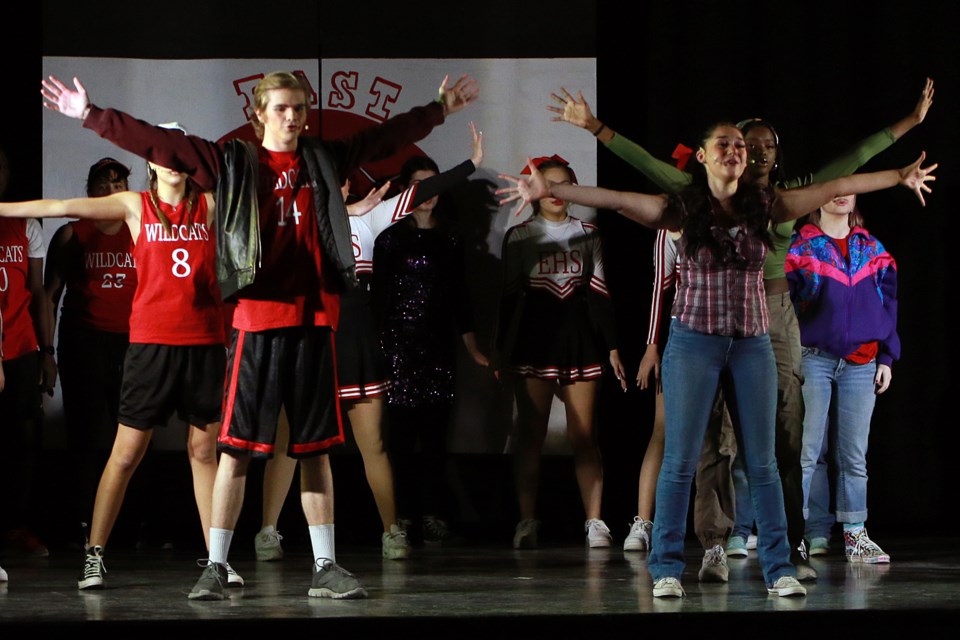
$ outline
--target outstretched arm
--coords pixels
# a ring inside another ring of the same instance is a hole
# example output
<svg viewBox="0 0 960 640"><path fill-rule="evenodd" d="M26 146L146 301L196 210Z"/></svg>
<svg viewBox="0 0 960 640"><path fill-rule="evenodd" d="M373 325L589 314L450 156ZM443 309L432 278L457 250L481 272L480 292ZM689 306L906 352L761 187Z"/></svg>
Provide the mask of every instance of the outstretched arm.
<svg viewBox="0 0 960 640"><path fill-rule="evenodd" d="M780 190L771 215L776 223L795 219L814 210L838 196L865 193L885 189L899 184L912 190L920 200L921 204L925 206L923 192L932 192L927 183L937 179L932 173L938 165L934 164L924 168L920 166L925 159L925 153L921 153L917 161L899 170L890 170L852 175L798 189Z"/></svg>
<svg viewBox="0 0 960 640"><path fill-rule="evenodd" d="M574 98L565 88L561 88L562 96L552 92L551 97L557 104L546 108L557 115L551 120L565 122L589 131L611 151L650 179L659 188L669 193L677 193L691 183L693 176L669 163L657 159L644 148L611 129L594 116L582 93L578 91L578 97Z"/></svg>
<svg viewBox="0 0 960 640"><path fill-rule="evenodd" d="M131 219L139 220L140 195L130 192L120 192L111 195L94 198L89 197L61 200L42 200L8 203L0 203L0 217L35 218L67 217L98 220L126 220L129 226Z"/></svg>
<svg viewBox="0 0 960 640"><path fill-rule="evenodd" d="M471 121L470 126L473 139L473 151L471 158L446 171L410 185L403 191L385 201L377 203L362 213L370 212L367 222L374 236L376 236L391 225L408 216L421 204L463 182L482 164L482 131L481 133ZM363 215L353 211L354 205L350 205L347 212L351 215Z"/></svg>
<svg viewBox="0 0 960 640"><path fill-rule="evenodd" d="M656 196L632 192L615 191L601 188L566 184L548 184L529 158L528 165L531 172L530 176L515 177L501 174L500 177L516 185L498 189L495 194L506 196L499 201L501 205L518 202L513 214L518 215L529 203L547 197L553 197L586 206L611 210L615 211L636 222L652 228L676 228L677 221L666 213L666 196L660 195Z"/></svg>
<svg viewBox="0 0 960 640"><path fill-rule="evenodd" d="M797 188L817 182L824 182L852 174L874 157L886 149L917 125L923 122L932 103L933 95L933 81L928 77L917 103L911 113L889 127L881 130L859 141L846 152L808 176L793 179L779 186L786 188Z"/></svg>
<svg viewBox="0 0 960 640"><path fill-rule="evenodd" d="M54 76L50 76L47 80L43 80L41 92L46 108L70 117L83 120L83 125L117 146L161 166L186 173L206 192L215 189L222 162L219 148L216 143L172 129L157 127L120 111L112 109L101 109L90 102L87 92L78 78L73 78L74 89L69 88Z"/></svg>
<svg viewBox="0 0 960 640"><path fill-rule="evenodd" d="M447 87L449 77L445 77L440 87L438 98L429 104L392 117L380 124L366 128L348 139L333 141L325 144L341 176L348 176L363 163L382 159L393 155L406 146L424 138L437 126L443 123L447 115L461 110L476 100L479 95L479 86L476 80L465 75L460 77L453 87Z"/></svg>

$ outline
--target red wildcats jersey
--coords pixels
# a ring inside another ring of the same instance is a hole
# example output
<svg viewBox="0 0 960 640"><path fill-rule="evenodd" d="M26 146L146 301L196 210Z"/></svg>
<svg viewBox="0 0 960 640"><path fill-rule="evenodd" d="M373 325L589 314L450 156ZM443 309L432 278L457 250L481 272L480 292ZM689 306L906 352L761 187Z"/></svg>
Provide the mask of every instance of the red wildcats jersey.
<svg viewBox="0 0 960 640"><path fill-rule="evenodd" d="M322 262L312 189L309 183L298 184L301 157L295 152L274 152L260 147L260 173L258 198L261 250L261 263L253 283L238 292L232 326L243 331L257 331L296 326L335 326L339 308L338 293L326 290L322 274Z"/></svg>
<svg viewBox="0 0 960 640"><path fill-rule="evenodd" d="M134 251L138 275L138 282L130 317L130 343L184 346L225 343L223 307L214 268L215 250L215 235L206 227L207 207L205 197L198 197L193 213L187 214L185 200L175 207L161 202L161 208L170 223L170 230L165 229L157 215L148 192L141 193L143 208L140 233Z"/></svg>
<svg viewBox="0 0 960 640"><path fill-rule="evenodd" d="M34 220L7 218L0 218L0 316L3 320L2 351L4 359L9 360L37 350L38 345L30 312L31 293L28 287L28 258L32 257L42 257L42 240L40 256L35 255L31 248L31 240L28 236L28 225L36 225L36 233L40 233L39 224Z"/></svg>
<svg viewBox="0 0 960 640"><path fill-rule="evenodd" d="M127 224L122 224L116 234L107 234L100 231L93 221L78 221L70 223L73 230L72 252L68 259L62 315L62 322L100 331L123 333L129 332L129 318L138 280L132 239Z"/></svg>

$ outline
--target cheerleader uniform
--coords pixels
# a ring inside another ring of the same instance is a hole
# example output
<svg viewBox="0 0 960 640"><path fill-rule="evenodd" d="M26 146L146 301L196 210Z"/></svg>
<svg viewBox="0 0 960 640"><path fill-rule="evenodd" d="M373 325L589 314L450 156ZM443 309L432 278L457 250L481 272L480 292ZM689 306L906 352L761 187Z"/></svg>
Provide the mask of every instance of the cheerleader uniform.
<svg viewBox="0 0 960 640"><path fill-rule="evenodd" d="M141 228L134 250L139 279L130 314L130 345L125 358L119 417L121 424L140 429L164 426L174 411L187 423L200 427L219 421L225 369L223 306L214 268L215 240L207 225L207 200L201 194L192 213L186 211L187 200L173 206L160 201L160 206L170 225L169 232L159 220L149 193L143 192Z"/></svg>
<svg viewBox="0 0 960 640"><path fill-rule="evenodd" d="M601 244L597 227L571 216L557 222L535 215L528 220L510 229L505 237L503 251L505 281L500 313L499 350L505 358L507 370L525 377L555 380L563 384L599 378L610 351L617 348L612 306L604 278Z"/></svg>

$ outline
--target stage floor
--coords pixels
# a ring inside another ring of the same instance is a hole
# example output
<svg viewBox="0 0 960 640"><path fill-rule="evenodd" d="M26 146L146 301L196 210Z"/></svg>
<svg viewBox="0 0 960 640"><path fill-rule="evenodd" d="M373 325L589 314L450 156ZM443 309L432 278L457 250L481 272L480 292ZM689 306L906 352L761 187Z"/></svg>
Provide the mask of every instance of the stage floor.
<svg viewBox="0 0 960 640"><path fill-rule="evenodd" d="M591 550L575 546L554 546L531 551L514 551L507 546L473 545L416 548L408 561L381 560L378 548L339 546L338 562L358 576L370 594L365 600L337 601L307 597L311 567L307 550L288 549L284 561L268 563L255 561L252 549L237 549L230 563L247 580L244 588L230 590L228 599L220 602L191 602L185 597L200 573L195 556L181 551L121 551L107 555L106 589L99 591L77 592L76 581L82 565L80 554L57 550L48 558L34 559L6 556L0 561L11 577L7 584L0 583L0 635L13 638L9 631L40 632L99 625L98 633L148 632L182 626L192 628L207 621L236 626L242 633L306 625L320 633L340 628L354 637L401 632L497 633L529 624L541 632L567 637L590 631L693 630L746 622L753 629L768 628L787 635L825 629L823 625L851 624L850 629L944 631L960 622L960 546L957 539L884 539L883 544L894 560L888 565L852 565L839 554L813 559L820 576L805 598L779 598L766 595L755 552L747 559L731 559L729 584L699 584L696 575L702 555L694 543L688 544L688 565L683 582L687 595L682 599L653 599L645 553L624 553L621 549Z"/></svg>

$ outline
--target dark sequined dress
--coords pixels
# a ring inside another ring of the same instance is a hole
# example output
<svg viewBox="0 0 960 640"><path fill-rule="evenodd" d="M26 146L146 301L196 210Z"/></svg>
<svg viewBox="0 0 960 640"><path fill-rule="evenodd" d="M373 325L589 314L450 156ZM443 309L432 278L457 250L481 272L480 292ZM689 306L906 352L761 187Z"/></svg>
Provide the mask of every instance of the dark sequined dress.
<svg viewBox="0 0 960 640"><path fill-rule="evenodd" d="M417 229L412 219L397 224L381 233L375 242L373 296L379 325L381 345L392 377L387 399L390 405L412 408L450 404L453 400L458 336L474 330L465 281L463 242L457 234L446 228Z"/></svg>

